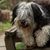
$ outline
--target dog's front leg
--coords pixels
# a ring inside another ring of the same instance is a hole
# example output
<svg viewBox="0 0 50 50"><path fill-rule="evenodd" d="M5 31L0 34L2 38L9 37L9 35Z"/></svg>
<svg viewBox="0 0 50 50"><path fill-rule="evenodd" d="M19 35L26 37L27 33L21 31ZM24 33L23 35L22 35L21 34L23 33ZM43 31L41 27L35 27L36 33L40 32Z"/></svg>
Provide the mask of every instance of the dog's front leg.
<svg viewBox="0 0 50 50"><path fill-rule="evenodd" d="M42 30L37 30L39 31L35 32L36 38L37 46L42 47L45 45L46 45L47 41L49 40L50 34L50 26L47 25L47 26L42 27Z"/></svg>

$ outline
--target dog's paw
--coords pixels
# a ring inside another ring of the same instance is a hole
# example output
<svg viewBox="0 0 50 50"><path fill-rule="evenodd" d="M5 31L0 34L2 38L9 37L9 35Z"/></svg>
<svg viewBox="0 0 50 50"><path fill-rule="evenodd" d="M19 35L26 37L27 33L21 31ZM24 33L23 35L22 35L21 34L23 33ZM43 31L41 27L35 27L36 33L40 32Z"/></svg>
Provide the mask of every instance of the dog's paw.
<svg viewBox="0 0 50 50"><path fill-rule="evenodd" d="M46 26L41 28L43 29L41 30L39 30L35 33L36 37L37 46L42 47L45 45L46 45L46 44L49 39L50 33L49 34L50 26Z"/></svg>

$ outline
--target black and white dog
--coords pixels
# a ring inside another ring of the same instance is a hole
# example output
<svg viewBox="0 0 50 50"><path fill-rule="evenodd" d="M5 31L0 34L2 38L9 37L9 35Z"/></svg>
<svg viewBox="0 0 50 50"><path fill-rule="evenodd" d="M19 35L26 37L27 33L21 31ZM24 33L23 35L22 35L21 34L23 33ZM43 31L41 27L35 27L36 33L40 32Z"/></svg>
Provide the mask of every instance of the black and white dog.
<svg viewBox="0 0 50 50"><path fill-rule="evenodd" d="M27 46L30 46L35 45L33 46L37 45L38 47L42 47L46 45L46 44L49 39L50 34L49 33L50 26L48 26L50 22L50 19L49 14L48 14L46 9L45 9L40 5L36 3L32 2L21 2L17 4L13 10L13 15L12 13L13 16L12 21L16 27L18 32L18 36L22 38L24 42ZM39 30L40 30L40 31L39 32Z"/></svg>

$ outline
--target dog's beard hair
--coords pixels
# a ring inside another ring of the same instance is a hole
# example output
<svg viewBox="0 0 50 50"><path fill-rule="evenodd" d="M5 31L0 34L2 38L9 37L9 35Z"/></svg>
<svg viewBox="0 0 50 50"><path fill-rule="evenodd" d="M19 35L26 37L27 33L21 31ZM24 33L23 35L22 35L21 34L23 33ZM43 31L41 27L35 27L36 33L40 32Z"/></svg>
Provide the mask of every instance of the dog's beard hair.
<svg viewBox="0 0 50 50"><path fill-rule="evenodd" d="M36 28L36 23L34 22L34 18L33 18L33 12L32 12L31 4L29 3L28 4L24 2L24 3L21 3L19 4L19 7L17 11L18 12L18 14L14 21L15 21L15 24L17 28L18 34L19 37L21 37L26 45L28 46L31 46L34 45L36 43L34 42L34 38L32 34L34 29ZM19 20L26 19L28 21L29 25L28 27L24 28L20 26L20 21ZM28 14L29 13L29 15ZM29 16L29 15L31 15Z"/></svg>
<svg viewBox="0 0 50 50"><path fill-rule="evenodd" d="M32 34L33 32L33 28L34 30L36 26L35 22L33 26L32 23L26 28L21 27L19 23L17 22L21 22L17 20L15 24L17 28L18 33L19 31L18 36L19 34L20 38L21 36L26 45L31 46L34 44L34 39Z"/></svg>
<svg viewBox="0 0 50 50"><path fill-rule="evenodd" d="M18 31L21 33L19 34L23 36L21 36L26 45L31 46L34 44L34 39L32 35L33 31L34 30L30 27L26 28L19 28ZM20 30L21 31L19 31L19 30Z"/></svg>
<svg viewBox="0 0 50 50"><path fill-rule="evenodd" d="M36 40L37 46L41 47L45 46L48 41L50 37L50 26L49 25L45 25L47 26L42 27L42 30L37 30L37 32L35 32Z"/></svg>

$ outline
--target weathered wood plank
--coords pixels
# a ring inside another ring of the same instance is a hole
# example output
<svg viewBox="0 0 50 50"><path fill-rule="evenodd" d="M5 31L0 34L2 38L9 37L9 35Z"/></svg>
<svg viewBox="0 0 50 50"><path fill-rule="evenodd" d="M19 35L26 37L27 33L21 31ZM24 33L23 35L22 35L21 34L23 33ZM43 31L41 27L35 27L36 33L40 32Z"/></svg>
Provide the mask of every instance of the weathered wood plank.
<svg viewBox="0 0 50 50"><path fill-rule="evenodd" d="M6 50L6 47L0 47L0 50Z"/></svg>
<svg viewBox="0 0 50 50"><path fill-rule="evenodd" d="M5 40L6 50L15 50L15 49L12 37L5 37Z"/></svg>
<svg viewBox="0 0 50 50"><path fill-rule="evenodd" d="M16 33L16 27L14 26L8 30L6 30L5 35L5 40L6 50L15 50L15 46L14 37L16 36L14 36Z"/></svg>
<svg viewBox="0 0 50 50"><path fill-rule="evenodd" d="M5 35L4 34L0 36L0 46L5 46L4 39Z"/></svg>
<svg viewBox="0 0 50 50"><path fill-rule="evenodd" d="M4 39L5 35L3 34L1 35L0 36L0 50L6 50Z"/></svg>

